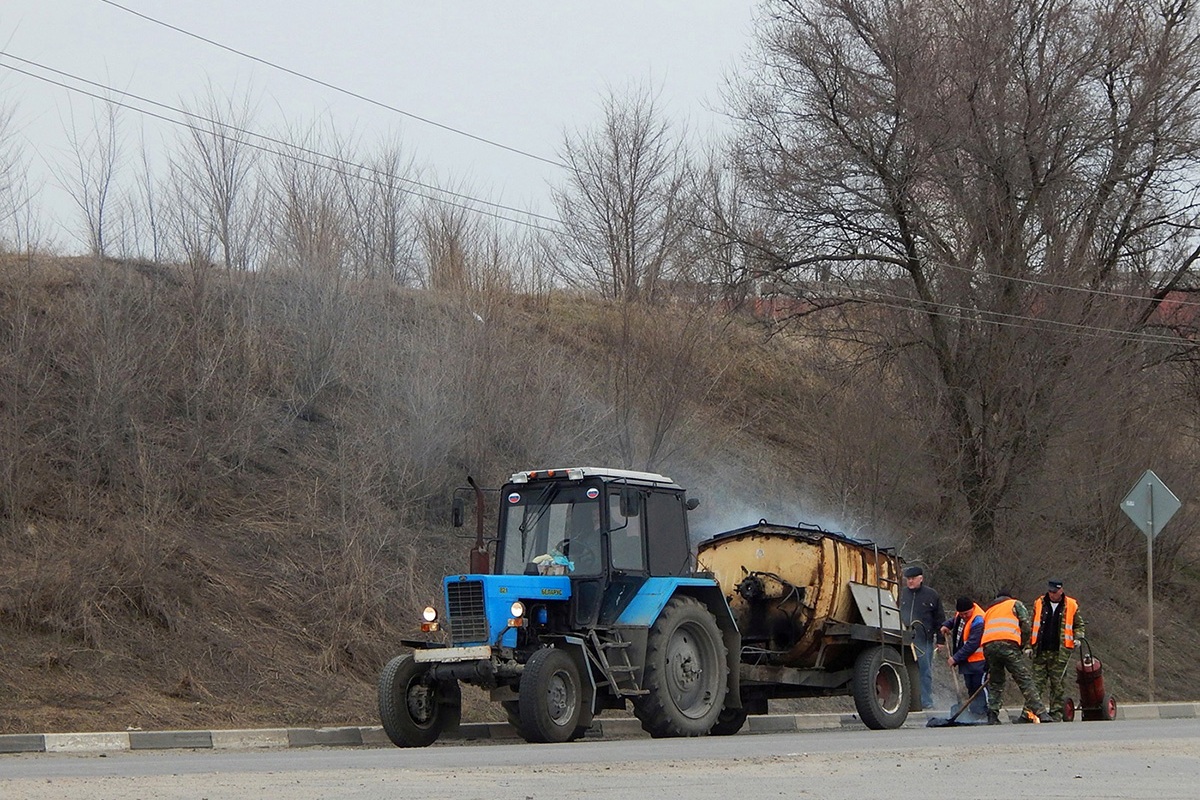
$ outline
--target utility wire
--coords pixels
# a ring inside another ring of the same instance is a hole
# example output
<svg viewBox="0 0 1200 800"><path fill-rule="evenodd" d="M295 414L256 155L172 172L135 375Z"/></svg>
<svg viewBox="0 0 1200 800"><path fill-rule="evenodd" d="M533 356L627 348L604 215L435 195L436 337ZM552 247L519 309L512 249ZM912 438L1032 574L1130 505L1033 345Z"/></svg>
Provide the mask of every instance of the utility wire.
<svg viewBox="0 0 1200 800"><path fill-rule="evenodd" d="M983 277L992 278L1041 287L1086 293L1094 295L1143 301L1156 299L1150 296L1125 293L1108 290L1062 284L1015 276L1008 276L951 264L939 264L941 266L958 271ZM1181 306L1195 306L1200 307L1200 302L1194 301L1171 299L1170 304ZM1158 302L1167 302L1166 298L1162 298Z"/></svg>
<svg viewBox="0 0 1200 800"><path fill-rule="evenodd" d="M1181 338L1174 336L1138 332L1021 315L983 309L965 307L948 303L921 300L887 293L867 288L868 297L854 296L838 298L849 301L856 301L900 310L923 312L954 319L962 319L964 315L986 315L987 318L976 318L971 321L999 326L1024 328L1043 332L1058 329L1067 329L1092 338L1108 338L1148 344L1181 344Z"/></svg>
<svg viewBox="0 0 1200 800"><path fill-rule="evenodd" d="M323 153L264 134L259 133L219 120L157 101L94 81L0 50L0 57L5 57L97 88L111 95L117 94L195 119L201 120L223 129L255 137L291 150L296 150L384 175L432 191L519 214L540 219L555 224L559 223L559 219L485 200L422 182L415 179L393 174Z"/></svg>
<svg viewBox="0 0 1200 800"><path fill-rule="evenodd" d="M557 167L567 168L562 162L548 158L471 133L401 109L314 77L305 74L206 37L148 15L111 0L99 0L101 2L155 24L301 79L381 108L458 135Z"/></svg>
<svg viewBox="0 0 1200 800"><path fill-rule="evenodd" d="M557 219L439 188L355 162L251 131L130 93L120 91L96 82L0 51L0 57L9 58L98 88L113 94L123 95L227 130L237 132L271 143L278 147L269 147L248 141L245 146L274 155L280 155L280 148L309 155L323 160L315 161L297 158L290 152L285 154L297 162L330 170L348 177L363 179L363 175L348 171L353 169L410 183L438 193L557 224ZM106 96L5 63L0 62L0 66L35 79L123 108L204 134L213 134L212 130ZM533 222L514 218L412 189L396 187L400 191L418 197L549 233L558 232ZM368 179L371 183L388 188L387 184L377 177ZM334 165L340 165L348 169L337 169Z"/></svg>

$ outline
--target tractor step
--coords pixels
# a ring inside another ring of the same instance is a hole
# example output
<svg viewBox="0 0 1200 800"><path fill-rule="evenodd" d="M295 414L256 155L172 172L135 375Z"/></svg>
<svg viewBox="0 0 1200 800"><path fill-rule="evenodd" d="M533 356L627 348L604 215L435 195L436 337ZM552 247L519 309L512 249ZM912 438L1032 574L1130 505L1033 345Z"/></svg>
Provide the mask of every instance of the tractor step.
<svg viewBox="0 0 1200 800"><path fill-rule="evenodd" d="M614 694L621 697L646 695L650 691L639 686L635 677L638 669L629 661L628 649L633 643L620 638L620 634L616 632L607 632L603 640L595 629L588 633L596 654L595 658L605 679L601 684L611 687ZM610 650L614 658L610 661L609 654Z"/></svg>

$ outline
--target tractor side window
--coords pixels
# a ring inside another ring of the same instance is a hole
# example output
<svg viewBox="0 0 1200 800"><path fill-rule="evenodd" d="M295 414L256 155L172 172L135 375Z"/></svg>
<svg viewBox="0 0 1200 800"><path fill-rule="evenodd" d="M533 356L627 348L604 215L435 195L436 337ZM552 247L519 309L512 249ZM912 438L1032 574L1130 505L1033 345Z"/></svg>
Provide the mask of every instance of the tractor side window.
<svg viewBox="0 0 1200 800"><path fill-rule="evenodd" d="M681 576L690 574L694 568L694 561L688 539L686 516L682 493L652 492L647 497L645 519L654 536L654 545L650 565L650 574L656 576Z"/></svg>
<svg viewBox="0 0 1200 800"><path fill-rule="evenodd" d="M644 572L646 565L642 534L641 515L626 517L621 514L620 489L609 494L610 531L609 537L612 568L623 571Z"/></svg>

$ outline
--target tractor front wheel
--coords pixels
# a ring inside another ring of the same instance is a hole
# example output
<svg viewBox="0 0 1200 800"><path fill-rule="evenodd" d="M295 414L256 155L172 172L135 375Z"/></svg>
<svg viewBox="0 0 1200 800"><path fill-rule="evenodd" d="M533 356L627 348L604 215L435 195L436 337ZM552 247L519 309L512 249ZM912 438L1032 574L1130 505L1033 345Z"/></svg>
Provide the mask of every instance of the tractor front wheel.
<svg viewBox="0 0 1200 800"><path fill-rule="evenodd" d="M425 747L436 741L445 729L457 727L461 717L461 691L456 680L433 680L428 678L429 665L416 663L411 654L394 657L384 668L379 679L378 695L380 719L387 737L398 747Z"/></svg>
<svg viewBox="0 0 1200 800"><path fill-rule="evenodd" d="M583 702L580 676L575 661L564 651L553 648L545 648L534 653L527 662L520 679L518 709L520 734L529 742L544 743L561 743L575 738L583 713Z"/></svg>

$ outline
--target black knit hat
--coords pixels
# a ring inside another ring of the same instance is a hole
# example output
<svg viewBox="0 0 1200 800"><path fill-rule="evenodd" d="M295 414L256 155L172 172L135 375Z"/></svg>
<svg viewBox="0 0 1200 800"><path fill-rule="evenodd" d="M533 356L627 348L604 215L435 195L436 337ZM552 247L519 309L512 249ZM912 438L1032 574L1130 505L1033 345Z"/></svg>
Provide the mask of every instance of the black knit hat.
<svg viewBox="0 0 1200 800"><path fill-rule="evenodd" d="M974 602L970 597L960 596L956 601L955 607L957 612L965 612L970 610L974 606Z"/></svg>

